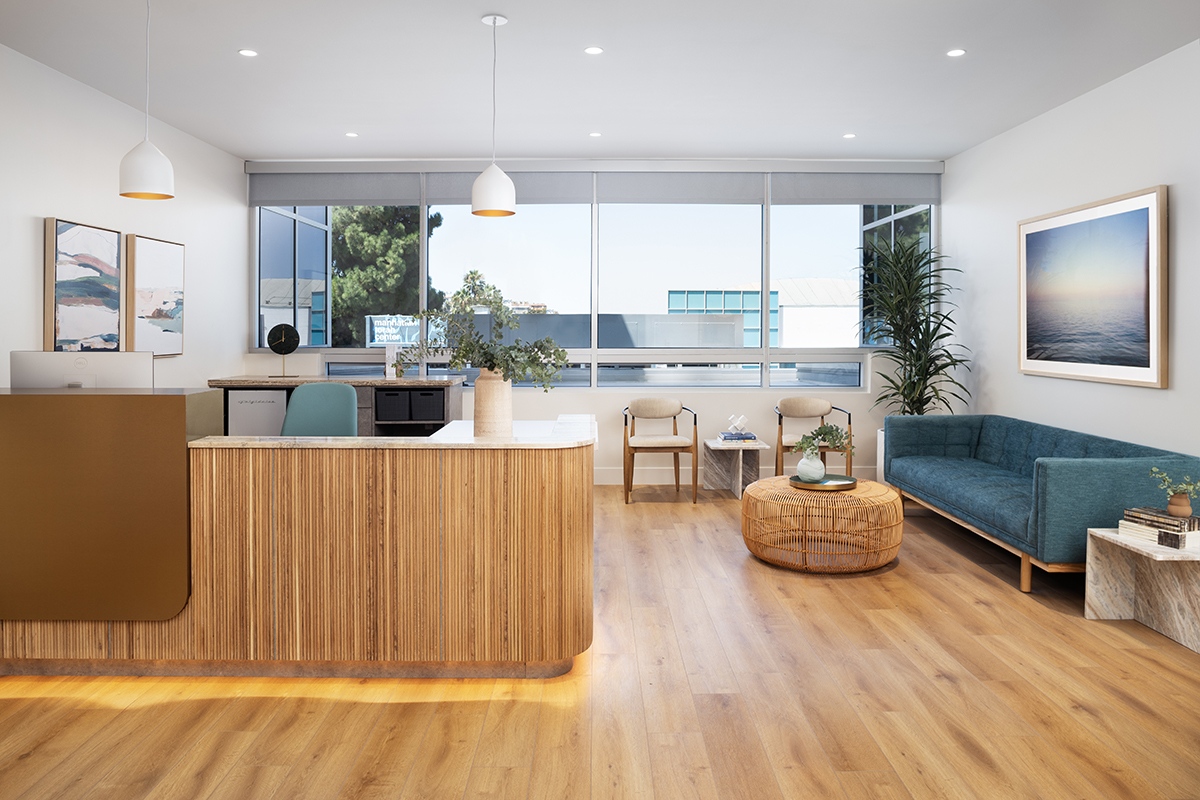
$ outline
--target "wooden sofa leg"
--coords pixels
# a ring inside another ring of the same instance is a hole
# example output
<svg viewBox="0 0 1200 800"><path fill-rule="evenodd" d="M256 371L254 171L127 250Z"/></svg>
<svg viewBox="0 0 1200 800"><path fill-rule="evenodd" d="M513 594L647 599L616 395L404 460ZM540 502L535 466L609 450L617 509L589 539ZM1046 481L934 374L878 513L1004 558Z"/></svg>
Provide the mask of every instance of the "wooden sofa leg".
<svg viewBox="0 0 1200 800"><path fill-rule="evenodd" d="M1020 590L1026 593L1030 593L1032 589L1032 562L1030 554L1021 554L1020 582Z"/></svg>

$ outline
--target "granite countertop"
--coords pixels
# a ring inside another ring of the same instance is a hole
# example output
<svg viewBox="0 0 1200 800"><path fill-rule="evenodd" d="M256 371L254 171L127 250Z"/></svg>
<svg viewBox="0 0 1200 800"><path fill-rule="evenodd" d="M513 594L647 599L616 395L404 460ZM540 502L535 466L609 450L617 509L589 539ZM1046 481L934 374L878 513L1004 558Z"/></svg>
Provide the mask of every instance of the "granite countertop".
<svg viewBox="0 0 1200 800"><path fill-rule="evenodd" d="M1196 548L1178 549L1162 546L1128 536L1120 535L1117 529L1106 529L1088 528L1088 534L1116 544L1156 561L1200 561L1200 549Z"/></svg>
<svg viewBox="0 0 1200 800"><path fill-rule="evenodd" d="M473 435L473 422L469 420L453 421L429 437L236 437L212 436L189 442L189 448L317 449L321 448L342 449L562 449L596 444L598 431L594 415L560 415L557 420L514 421L514 436L510 438L478 438Z"/></svg>
<svg viewBox="0 0 1200 800"><path fill-rule="evenodd" d="M389 379L358 376L291 376L285 377L258 375L246 375L209 379L208 386L216 388L247 387L294 387L305 383L324 382L338 382L360 387L444 387L462 384L464 379L461 375L444 378L407 378Z"/></svg>

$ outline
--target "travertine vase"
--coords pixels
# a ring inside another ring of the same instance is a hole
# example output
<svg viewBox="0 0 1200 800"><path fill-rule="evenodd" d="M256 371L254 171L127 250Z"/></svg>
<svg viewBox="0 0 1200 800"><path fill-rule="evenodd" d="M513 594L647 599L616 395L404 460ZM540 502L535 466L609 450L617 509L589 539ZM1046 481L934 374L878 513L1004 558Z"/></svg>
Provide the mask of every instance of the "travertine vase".
<svg viewBox="0 0 1200 800"><path fill-rule="evenodd" d="M505 380L502 374L489 369L481 369L474 387L474 408L473 412L474 432L475 437L511 438L513 434L512 413L512 381Z"/></svg>

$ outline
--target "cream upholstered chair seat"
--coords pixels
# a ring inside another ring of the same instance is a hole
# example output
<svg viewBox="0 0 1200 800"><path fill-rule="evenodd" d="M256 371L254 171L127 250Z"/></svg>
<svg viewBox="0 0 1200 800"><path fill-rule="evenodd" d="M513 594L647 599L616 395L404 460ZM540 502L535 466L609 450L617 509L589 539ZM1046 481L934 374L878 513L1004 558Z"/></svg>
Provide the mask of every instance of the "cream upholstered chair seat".
<svg viewBox="0 0 1200 800"><path fill-rule="evenodd" d="M673 454L676 491L680 489L680 453L690 453L692 466L693 503L697 502L698 450L698 438L697 419L695 412L683 406L679 399L659 397L646 397L633 400L624 410L624 453L623 470L625 502L629 503L632 490L634 466L634 457L638 452L669 453ZM637 434L636 429L639 420L660 420L671 419L671 431ZM677 415L687 410L693 417L693 431L691 437L679 435Z"/></svg>
<svg viewBox="0 0 1200 800"><path fill-rule="evenodd" d="M817 426L811 426L802 433L784 433L784 418L819 419L818 425L825 423L825 417L835 410L846 414L847 420L846 427L848 448L841 450L834 450L823 444L820 448L821 461L825 462L827 453L832 451L844 455L846 462L846 475L852 474L852 433L851 416L848 411L834 406L829 401L818 398L796 396L781 398L775 409L778 416L778 433L776 453L776 475L783 475L783 458L785 451L789 451L809 432Z"/></svg>
<svg viewBox="0 0 1200 800"><path fill-rule="evenodd" d="M629 437L629 446L636 448L690 447L692 443L691 438L679 435L661 435L643 434Z"/></svg>

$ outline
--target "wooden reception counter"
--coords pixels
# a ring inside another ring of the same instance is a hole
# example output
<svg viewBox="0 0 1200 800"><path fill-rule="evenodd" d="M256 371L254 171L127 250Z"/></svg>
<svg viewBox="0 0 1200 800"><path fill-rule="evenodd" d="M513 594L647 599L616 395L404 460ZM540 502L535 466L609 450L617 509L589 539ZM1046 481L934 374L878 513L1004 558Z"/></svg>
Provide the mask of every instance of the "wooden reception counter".
<svg viewBox="0 0 1200 800"><path fill-rule="evenodd" d="M592 640L593 418L563 416L556 422L517 422L510 440L475 439L469 421L453 422L430 438L299 438L207 437L189 443L191 597L179 615L164 621L76 622L72 621L0 622L0 672L51 672L304 675L481 675L531 677L565 673Z"/></svg>

